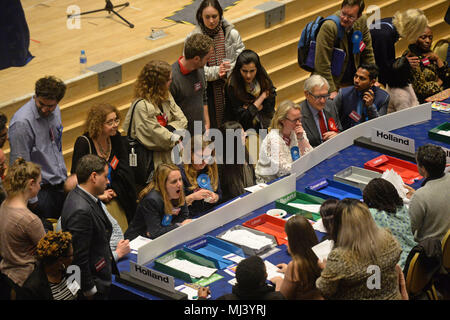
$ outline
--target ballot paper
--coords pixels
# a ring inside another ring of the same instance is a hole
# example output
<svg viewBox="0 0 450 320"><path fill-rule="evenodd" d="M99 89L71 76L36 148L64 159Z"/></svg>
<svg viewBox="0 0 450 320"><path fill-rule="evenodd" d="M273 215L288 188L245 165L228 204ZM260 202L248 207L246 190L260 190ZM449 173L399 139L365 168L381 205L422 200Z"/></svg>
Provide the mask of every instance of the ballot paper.
<svg viewBox="0 0 450 320"><path fill-rule="evenodd" d="M231 253L222 257L228 260L232 261L236 263L238 263L243 260L245 259L245 258L235 254Z"/></svg>
<svg viewBox="0 0 450 320"><path fill-rule="evenodd" d="M152 241L151 239L141 236L139 236L134 239L135 240L130 241L129 246L130 244L131 253L133 253L137 254L138 249L148 243Z"/></svg>
<svg viewBox="0 0 450 320"><path fill-rule="evenodd" d="M382 178L392 183L396 189L400 197L403 199L407 198L406 195L408 193L408 189L404 187L404 183L400 175L392 169L388 169L390 170L387 170L383 173L381 178Z"/></svg>
<svg viewBox="0 0 450 320"><path fill-rule="evenodd" d="M259 184L249 187L243 189L245 190L252 193L260 190L268 186L267 184L263 183L259 183Z"/></svg>
<svg viewBox="0 0 450 320"><path fill-rule="evenodd" d="M320 260L322 261L327 258L332 249L334 245L334 242L331 240L326 240L322 242L313 247L312 248L313 251Z"/></svg>
<svg viewBox="0 0 450 320"><path fill-rule="evenodd" d="M189 274L192 277L196 278L200 278L204 277L207 278L213 275L217 270L217 269L199 265L183 259L173 259L166 263L166 265L174 269L176 269Z"/></svg>
<svg viewBox="0 0 450 320"><path fill-rule="evenodd" d="M264 262L266 267L267 277L268 281L269 280L275 277L279 277L284 278L284 273L278 272L280 269L276 266L274 265L270 262L266 260Z"/></svg>
<svg viewBox="0 0 450 320"><path fill-rule="evenodd" d="M448 130L439 130L437 133L441 135L449 136L450 138L450 131Z"/></svg>
<svg viewBox="0 0 450 320"><path fill-rule="evenodd" d="M266 246L271 246L272 242L270 238L264 236L253 234L255 233L245 230L228 230L225 234L221 236L222 239L257 250L259 250Z"/></svg>
<svg viewBox="0 0 450 320"><path fill-rule="evenodd" d="M323 233L327 233L327 231L324 226L323 223L322 219L320 219L314 224L313 225L313 229Z"/></svg>
<svg viewBox="0 0 450 320"><path fill-rule="evenodd" d="M287 203L287 205L300 209L310 212L318 213L320 209L321 204L302 204L290 202L291 203Z"/></svg>

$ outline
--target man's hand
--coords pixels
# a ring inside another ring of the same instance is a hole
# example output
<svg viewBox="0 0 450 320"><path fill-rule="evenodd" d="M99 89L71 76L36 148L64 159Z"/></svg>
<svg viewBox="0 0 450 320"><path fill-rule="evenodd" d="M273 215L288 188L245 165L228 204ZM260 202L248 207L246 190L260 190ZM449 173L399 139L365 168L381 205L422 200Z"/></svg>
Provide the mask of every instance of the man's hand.
<svg viewBox="0 0 450 320"><path fill-rule="evenodd" d="M119 259L131 252L131 249L129 244L129 240L128 239L126 240L120 240L117 245L116 252L118 256Z"/></svg>
<svg viewBox="0 0 450 320"><path fill-rule="evenodd" d="M329 131L324 133L322 139L323 137L323 141L326 141L338 135L338 132L333 131Z"/></svg>
<svg viewBox="0 0 450 320"><path fill-rule="evenodd" d="M374 93L372 89L370 89L365 92L364 93L362 99L365 106L368 107L372 105L374 100Z"/></svg>

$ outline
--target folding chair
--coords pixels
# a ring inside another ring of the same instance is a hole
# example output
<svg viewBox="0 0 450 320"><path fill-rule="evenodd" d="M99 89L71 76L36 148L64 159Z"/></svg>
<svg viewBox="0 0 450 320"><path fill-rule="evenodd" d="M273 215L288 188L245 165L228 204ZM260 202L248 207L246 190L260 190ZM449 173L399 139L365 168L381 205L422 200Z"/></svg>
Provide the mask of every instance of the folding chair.
<svg viewBox="0 0 450 320"><path fill-rule="evenodd" d="M419 258L419 253L415 253L415 254L411 260L409 266L406 279L406 287L408 294L412 297L417 297L421 293L425 291L427 295L429 300L438 300L438 298L435 287L432 280L427 279L425 269Z"/></svg>

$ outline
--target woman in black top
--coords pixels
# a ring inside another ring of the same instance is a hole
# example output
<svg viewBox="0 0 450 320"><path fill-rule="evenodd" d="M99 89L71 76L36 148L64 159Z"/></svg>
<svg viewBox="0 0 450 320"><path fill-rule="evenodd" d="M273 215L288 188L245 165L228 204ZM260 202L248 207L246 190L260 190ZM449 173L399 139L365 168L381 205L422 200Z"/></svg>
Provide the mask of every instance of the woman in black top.
<svg viewBox="0 0 450 320"><path fill-rule="evenodd" d="M133 172L129 166L128 154L122 137L118 129L121 118L117 108L109 104L100 104L92 107L88 114L85 126L85 133L77 138L74 147L72 159L71 175L69 178L72 182L74 188L76 184L76 176L75 171L79 160L86 154L94 154L100 156L108 162L109 168L108 178L110 182L109 186L99 198L105 203L109 211L118 222L124 232L132 219L136 208L136 192Z"/></svg>
<svg viewBox="0 0 450 320"><path fill-rule="evenodd" d="M226 84L226 101L227 107L230 112L229 120L239 121L245 130L252 128L256 130L261 129L267 129L269 126L274 113L276 89L263 66L261 65L259 56L254 51L245 49L238 57L234 68Z"/></svg>

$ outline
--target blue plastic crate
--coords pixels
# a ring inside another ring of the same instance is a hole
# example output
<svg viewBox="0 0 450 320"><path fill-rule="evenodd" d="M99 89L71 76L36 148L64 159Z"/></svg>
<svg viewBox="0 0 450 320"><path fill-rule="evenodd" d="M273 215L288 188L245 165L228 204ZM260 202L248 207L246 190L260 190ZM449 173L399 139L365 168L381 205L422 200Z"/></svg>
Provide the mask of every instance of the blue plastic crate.
<svg viewBox="0 0 450 320"><path fill-rule="evenodd" d="M360 200L362 199L362 193L360 189L346 184L329 179L321 179L304 188L306 193L326 199L334 198L335 199L341 200L345 198L352 198Z"/></svg>
<svg viewBox="0 0 450 320"><path fill-rule="evenodd" d="M222 257L231 253L232 253L242 257L245 257L244 253L242 249L227 242L216 238L211 236L204 236L199 239L186 244L183 249L188 252L200 255L209 260L214 262L217 269L224 269L230 265L236 263Z"/></svg>

